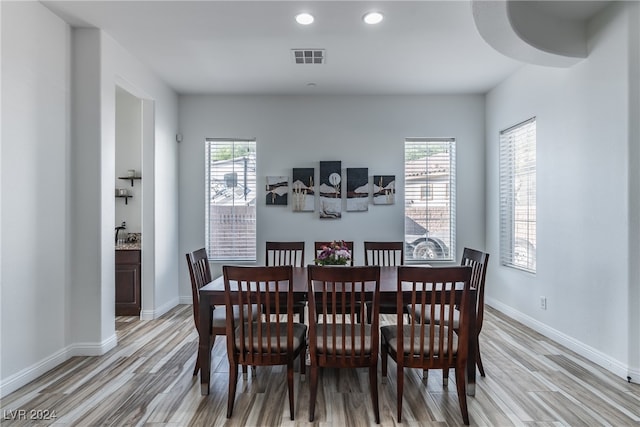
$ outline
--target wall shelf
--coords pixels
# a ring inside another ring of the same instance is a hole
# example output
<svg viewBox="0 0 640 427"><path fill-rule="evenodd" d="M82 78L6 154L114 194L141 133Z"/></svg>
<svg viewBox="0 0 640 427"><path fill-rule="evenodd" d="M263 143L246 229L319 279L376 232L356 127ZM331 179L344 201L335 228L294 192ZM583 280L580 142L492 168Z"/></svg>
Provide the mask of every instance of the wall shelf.
<svg viewBox="0 0 640 427"><path fill-rule="evenodd" d="M134 184L135 179L136 180L140 180L143 178L140 176L136 176L132 177L118 177L118 179L126 180L130 180L131 181L131 185L133 188Z"/></svg>
<svg viewBox="0 0 640 427"><path fill-rule="evenodd" d="M114 197L119 198L124 198L125 200L125 205L129 204L128 203L128 198L133 197L132 195L117 195Z"/></svg>

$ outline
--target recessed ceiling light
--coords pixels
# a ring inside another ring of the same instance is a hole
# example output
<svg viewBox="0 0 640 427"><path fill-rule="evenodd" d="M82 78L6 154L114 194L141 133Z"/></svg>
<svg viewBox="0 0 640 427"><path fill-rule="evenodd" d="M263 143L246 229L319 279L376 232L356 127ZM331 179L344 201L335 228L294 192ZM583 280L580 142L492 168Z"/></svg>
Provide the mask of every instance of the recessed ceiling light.
<svg viewBox="0 0 640 427"><path fill-rule="evenodd" d="M308 25L314 22L314 18L311 14L307 13L301 13L295 16L295 18L298 23L302 25Z"/></svg>
<svg viewBox="0 0 640 427"><path fill-rule="evenodd" d="M364 22L368 24L376 24L380 23L383 19L383 15L381 13L377 12L370 12L366 14L363 17Z"/></svg>

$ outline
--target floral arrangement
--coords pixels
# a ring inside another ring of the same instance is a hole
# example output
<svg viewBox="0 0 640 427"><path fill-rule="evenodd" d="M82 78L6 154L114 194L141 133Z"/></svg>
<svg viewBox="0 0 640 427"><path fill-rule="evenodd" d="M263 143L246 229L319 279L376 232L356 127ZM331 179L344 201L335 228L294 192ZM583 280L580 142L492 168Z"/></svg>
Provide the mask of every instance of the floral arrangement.
<svg viewBox="0 0 640 427"><path fill-rule="evenodd" d="M339 241L335 241L323 246L321 251L316 259L314 260L316 265L346 265L351 259L351 253L346 244L343 240Z"/></svg>

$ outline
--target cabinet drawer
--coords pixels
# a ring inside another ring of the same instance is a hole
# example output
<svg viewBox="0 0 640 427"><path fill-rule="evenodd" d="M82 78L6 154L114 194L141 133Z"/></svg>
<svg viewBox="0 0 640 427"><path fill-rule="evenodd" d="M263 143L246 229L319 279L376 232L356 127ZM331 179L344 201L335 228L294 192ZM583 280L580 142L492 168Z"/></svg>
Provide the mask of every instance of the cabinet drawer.
<svg viewBox="0 0 640 427"><path fill-rule="evenodd" d="M115 259L115 264L139 264L141 260L140 250L116 250Z"/></svg>

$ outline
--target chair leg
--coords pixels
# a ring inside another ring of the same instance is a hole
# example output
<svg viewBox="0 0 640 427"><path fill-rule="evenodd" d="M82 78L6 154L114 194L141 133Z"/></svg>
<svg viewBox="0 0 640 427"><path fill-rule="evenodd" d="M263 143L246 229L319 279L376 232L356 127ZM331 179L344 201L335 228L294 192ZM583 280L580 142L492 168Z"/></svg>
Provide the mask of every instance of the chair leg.
<svg viewBox="0 0 640 427"><path fill-rule="evenodd" d="M290 360L287 365L287 376L288 392L290 411L290 420L294 421L294 369L293 364L294 364L293 360Z"/></svg>
<svg viewBox="0 0 640 427"><path fill-rule="evenodd" d="M196 376L198 373L200 369L199 362L199 358L197 354L196 356L196 361L193 373L193 376Z"/></svg>
<svg viewBox="0 0 640 427"><path fill-rule="evenodd" d="M314 421L315 406L317 394L318 371L318 367L312 365L310 368L310 390L309 413L309 421L312 422Z"/></svg>
<svg viewBox="0 0 640 427"><path fill-rule="evenodd" d="M247 380L248 376L248 369L247 365L242 365L243 380Z"/></svg>
<svg viewBox="0 0 640 427"><path fill-rule="evenodd" d="M302 344L302 348L301 348L299 357L300 369L300 376L301 376L300 380L304 382L306 375L306 344Z"/></svg>
<svg viewBox="0 0 640 427"><path fill-rule="evenodd" d="M443 368L443 387L448 387L449 371L449 369L447 368Z"/></svg>
<svg viewBox="0 0 640 427"><path fill-rule="evenodd" d="M373 405L375 422L380 425L379 404L378 392L377 377L377 363L369 367L369 376L371 392L372 404Z"/></svg>
<svg viewBox="0 0 640 427"><path fill-rule="evenodd" d="M236 388L238 376L238 367L236 363L231 364L230 362L229 371L229 390L228 399L227 418L231 418L233 410L235 398Z"/></svg>
<svg viewBox="0 0 640 427"><path fill-rule="evenodd" d="M384 384L388 383L387 382L388 358L388 347L383 339L380 349L381 363L381 372L382 376L381 381Z"/></svg>
<svg viewBox="0 0 640 427"><path fill-rule="evenodd" d="M467 405L466 394L466 377L466 363L455 368L456 384L459 403L464 424L469 426L469 418Z"/></svg>
<svg viewBox="0 0 640 427"><path fill-rule="evenodd" d="M398 364L397 369L397 415L398 423L402 423L402 400L403 392L404 374L402 365ZM400 357L402 356L397 356Z"/></svg>
<svg viewBox="0 0 640 427"><path fill-rule="evenodd" d="M481 376L485 378L485 373L480 354L479 341L476 337L476 350L477 348L476 355L476 363L479 370Z"/></svg>
<svg viewBox="0 0 640 427"><path fill-rule="evenodd" d="M422 380L425 385L428 381L429 374L429 370L428 369L424 369L423 372Z"/></svg>

